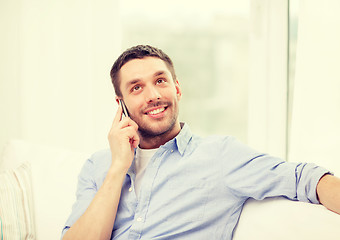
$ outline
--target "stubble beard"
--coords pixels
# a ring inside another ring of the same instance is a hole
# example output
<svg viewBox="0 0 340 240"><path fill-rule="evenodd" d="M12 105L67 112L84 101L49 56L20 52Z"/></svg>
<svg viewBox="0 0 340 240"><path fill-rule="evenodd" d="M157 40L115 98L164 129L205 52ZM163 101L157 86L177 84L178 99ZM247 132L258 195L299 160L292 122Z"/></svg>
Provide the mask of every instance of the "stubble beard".
<svg viewBox="0 0 340 240"><path fill-rule="evenodd" d="M139 121L131 115L131 119L135 121L137 123L138 127L138 131L141 137L145 139L160 138L160 137L165 136L172 131L175 127L177 122L178 116L178 109L176 106L172 115L165 126L161 129L157 130L153 129L152 126L148 126L145 122ZM172 103L168 103L168 107L166 108L170 108L174 105Z"/></svg>
<svg viewBox="0 0 340 240"><path fill-rule="evenodd" d="M165 136L165 135L173 130L176 124L177 118L176 116L173 116L170 120L169 124L167 124L167 128L158 130L154 130L150 127L149 129L147 126L140 126L138 129L139 132L142 138L147 139L148 139Z"/></svg>

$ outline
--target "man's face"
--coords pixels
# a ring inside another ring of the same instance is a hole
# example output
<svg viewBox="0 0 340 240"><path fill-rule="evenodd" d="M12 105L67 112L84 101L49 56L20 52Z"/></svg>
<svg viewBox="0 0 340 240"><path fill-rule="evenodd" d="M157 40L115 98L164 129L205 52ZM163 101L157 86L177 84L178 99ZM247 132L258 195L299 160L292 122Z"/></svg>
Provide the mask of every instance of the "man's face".
<svg viewBox="0 0 340 240"><path fill-rule="evenodd" d="M139 131L142 136L152 137L168 133L174 132L179 130L178 111L178 102L181 97L181 92L177 79L174 83L171 73L163 60L155 57L146 57L142 59L134 59L124 64L120 70L120 87L124 101L129 112L130 118L136 122L139 127Z"/></svg>

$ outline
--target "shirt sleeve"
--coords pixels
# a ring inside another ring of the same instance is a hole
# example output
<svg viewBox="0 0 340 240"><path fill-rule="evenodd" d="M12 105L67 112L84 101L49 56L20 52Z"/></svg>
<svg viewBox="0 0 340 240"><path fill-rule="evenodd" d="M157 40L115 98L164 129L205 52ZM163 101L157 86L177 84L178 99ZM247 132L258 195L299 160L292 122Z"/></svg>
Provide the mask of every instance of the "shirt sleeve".
<svg viewBox="0 0 340 240"><path fill-rule="evenodd" d="M226 179L228 179L228 186L238 197L249 198L253 198L257 200L261 200L268 197L273 197L282 196L290 199L313 203L319 203L317 196L316 189L318 182L323 175L330 173L329 171L312 163L299 163L287 162L281 159L265 154L261 154L233 139L228 144L225 151L228 160L223 162L228 165L224 166Z"/></svg>
<svg viewBox="0 0 340 240"><path fill-rule="evenodd" d="M88 159L85 163L78 177L78 182L76 195L77 199L72 208L72 211L64 226L61 237L62 238L66 232L82 215L84 213L94 197L97 191L97 187L95 182L93 178L93 163L91 159Z"/></svg>

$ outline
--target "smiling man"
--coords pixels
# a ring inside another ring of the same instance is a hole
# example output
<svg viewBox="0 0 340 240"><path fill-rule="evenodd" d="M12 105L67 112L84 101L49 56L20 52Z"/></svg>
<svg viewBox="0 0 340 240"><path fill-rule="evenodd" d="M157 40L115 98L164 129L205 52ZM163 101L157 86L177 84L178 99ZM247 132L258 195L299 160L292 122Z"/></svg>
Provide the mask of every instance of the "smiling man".
<svg viewBox="0 0 340 240"><path fill-rule="evenodd" d="M123 99L129 110L130 117L138 126L139 135L143 138L140 142L140 147L145 149L158 147L174 137L180 132L180 124L178 118L178 102L181 97L181 92L178 81L173 79L173 76L164 61L159 58L153 57L146 57L141 59L134 59L129 61L122 66L119 72L120 86L120 94L118 91L117 99ZM113 78L117 77L113 71Z"/></svg>
<svg viewBox="0 0 340 240"><path fill-rule="evenodd" d="M172 62L164 52L154 47L142 45L128 49L117 59L111 70L111 77L115 89L117 102L124 101L130 117L122 117L123 109L119 107L108 136L110 149L95 153L84 165L79 176L76 202L63 230L63 239L149 239L191 239L232 239L233 233L245 202L250 198L261 200L268 197L281 196L294 200L303 201L317 204L321 203L333 211L340 213L340 181L326 170L313 164L305 163L289 163L277 158L256 151L244 145L231 137L225 136L202 138L191 133L189 126L178 121L178 104L182 95Z"/></svg>

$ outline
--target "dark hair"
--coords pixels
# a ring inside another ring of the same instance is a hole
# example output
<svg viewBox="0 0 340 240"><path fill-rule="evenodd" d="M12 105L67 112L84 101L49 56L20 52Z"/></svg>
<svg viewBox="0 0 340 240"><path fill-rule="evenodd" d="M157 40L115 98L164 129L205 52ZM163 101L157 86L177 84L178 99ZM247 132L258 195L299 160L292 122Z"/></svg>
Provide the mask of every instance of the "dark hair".
<svg viewBox="0 0 340 240"><path fill-rule="evenodd" d="M111 79L117 96L122 96L120 89L120 85L119 72L122 66L129 61L135 59L142 59L146 57L156 57L164 61L172 75L174 81L176 80L176 76L174 68L172 61L169 56L159 49L148 45L139 45L130 48L123 52L118 58L113 65L110 72Z"/></svg>

